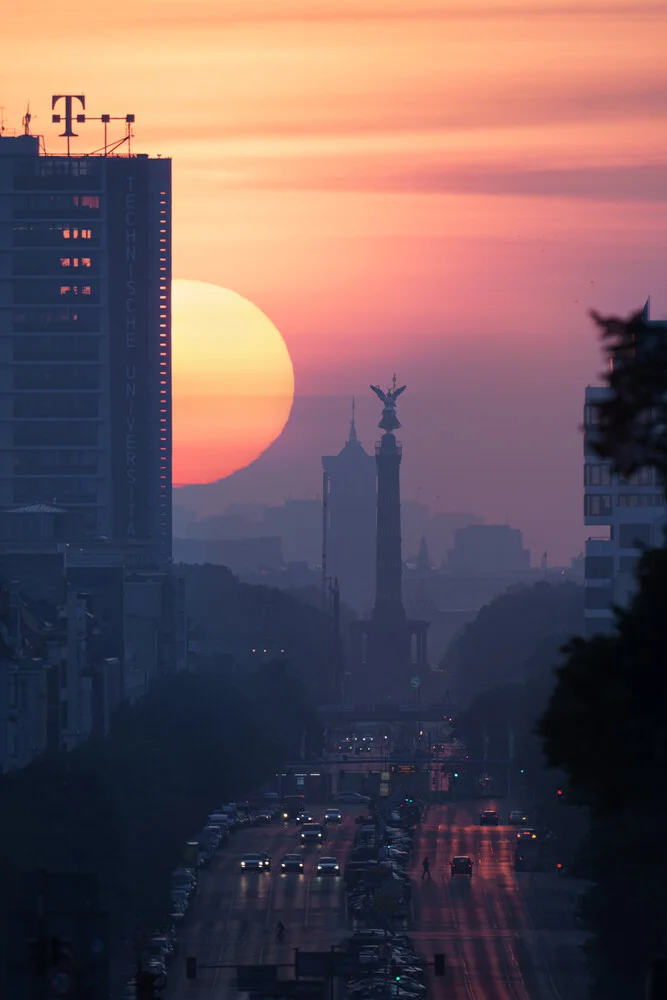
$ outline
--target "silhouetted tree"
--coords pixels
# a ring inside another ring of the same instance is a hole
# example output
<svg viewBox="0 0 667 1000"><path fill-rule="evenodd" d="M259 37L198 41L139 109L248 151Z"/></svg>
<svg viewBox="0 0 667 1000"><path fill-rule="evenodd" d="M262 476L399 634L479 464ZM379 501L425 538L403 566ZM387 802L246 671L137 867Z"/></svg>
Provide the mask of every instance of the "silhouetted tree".
<svg viewBox="0 0 667 1000"><path fill-rule="evenodd" d="M452 688L456 685L462 706L468 704L474 697L500 685L525 679L535 665L531 660L540 644L547 643L554 654L572 634L584 633L584 603L583 588L571 582L559 584L540 582L533 585L513 588L484 606L474 620L460 631L450 644L440 665L452 679Z"/></svg>
<svg viewBox="0 0 667 1000"><path fill-rule="evenodd" d="M616 611L614 634L572 640L566 650L567 659L557 672L557 685L539 725L549 763L567 772L572 797L589 807L592 820L590 855L595 885L584 901L583 915L594 936L586 947L594 980L591 997L598 1000L641 1000L647 968L655 954L665 954L664 901L667 895L667 859L664 848L664 831L667 818L664 790L667 749L665 652L667 648L667 551L663 548L645 552L639 564L637 592L628 609ZM667 329L647 324L644 313L636 313L626 321L594 315L613 366L607 378L609 398L598 405L596 451L611 462L618 473L626 475L642 467L655 467L664 475L667 465Z"/></svg>

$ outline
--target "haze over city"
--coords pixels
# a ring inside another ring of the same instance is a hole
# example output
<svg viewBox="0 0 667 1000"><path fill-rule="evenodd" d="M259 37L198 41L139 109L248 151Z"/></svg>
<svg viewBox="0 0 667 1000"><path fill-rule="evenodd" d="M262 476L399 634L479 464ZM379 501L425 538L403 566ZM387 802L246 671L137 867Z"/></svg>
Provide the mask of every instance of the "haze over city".
<svg viewBox="0 0 667 1000"><path fill-rule="evenodd" d="M664 314L665 138L664 4L589 2L408 2L404 0L269 0L134 2L89 5L68 1L55 7L13 4L7 16L2 81L5 120L19 121L29 98L42 132L50 110L37 96L85 90L91 112L135 113L141 149L174 158L174 275L229 287L260 307L284 336L295 368L297 406L271 466L272 499L318 493L317 456L332 451L345 435L350 395L363 396L369 382L389 379L394 370L411 386L404 406L404 488L437 510L473 510L490 521L521 527L532 549L564 564L582 548L578 430L581 420L581 385L597 380L602 358L586 312L593 307L626 313L651 295L654 315ZM360 402L360 436L372 446L375 431ZM340 397L337 420L324 396ZM249 482L244 499L262 500ZM559 517L541 516L552 505ZM290 471L281 481L280 462Z"/></svg>
<svg viewBox="0 0 667 1000"><path fill-rule="evenodd" d="M0 125L0 1000L664 1000L667 996L666 718L667 490L667 82L667 2L662 0L66 0L4 4Z"/></svg>

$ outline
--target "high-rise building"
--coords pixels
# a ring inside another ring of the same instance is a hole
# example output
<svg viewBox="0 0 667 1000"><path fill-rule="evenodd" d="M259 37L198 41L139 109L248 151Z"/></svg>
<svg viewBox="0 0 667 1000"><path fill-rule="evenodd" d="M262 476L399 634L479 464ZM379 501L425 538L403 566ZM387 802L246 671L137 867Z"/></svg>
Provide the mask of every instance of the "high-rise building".
<svg viewBox="0 0 667 1000"><path fill-rule="evenodd" d="M643 467L626 479L615 474L609 462L597 456L592 447L598 415L597 404L608 398L609 390L606 386L587 386L585 392L584 426L584 524L598 530L586 540L585 557L585 600L586 634L608 633L614 624L613 605L624 606L629 602L636 586L635 573L642 549L662 545L666 511L663 491L656 469ZM643 319L648 328L667 336L667 322L650 320L648 300L644 308Z"/></svg>
<svg viewBox="0 0 667 1000"><path fill-rule="evenodd" d="M62 542L103 536L137 554L137 561L159 564L171 558L171 161L142 155L110 155L107 146L101 155L44 155L39 136L27 134L0 137L0 513L39 503L53 504L64 513ZM69 99L66 136L73 133ZM18 520L0 517L6 528Z"/></svg>
<svg viewBox="0 0 667 1000"><path fill-rule="evenodd" d="M337 455L323 457L323 502L324 506L323 529L324 571L329 578L338 580L341 601L363 616L370 612L374 590L376 505L376 464L373 456L366 452L357 436L353 406L348 441Z"/></svg>

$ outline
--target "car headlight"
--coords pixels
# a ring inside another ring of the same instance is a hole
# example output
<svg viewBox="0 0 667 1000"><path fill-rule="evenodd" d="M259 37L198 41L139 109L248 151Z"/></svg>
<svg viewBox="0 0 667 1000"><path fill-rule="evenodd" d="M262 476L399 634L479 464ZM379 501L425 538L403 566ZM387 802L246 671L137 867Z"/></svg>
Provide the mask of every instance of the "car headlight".
<svg viewBox="0 0 667 1000"><path fill-rule="evenodd" d="M245 868L246 864L243 860L241 863L241 867Z"/></svg>
<svg viewBox="0 0 667 1000"><path fill-rule="evenodd" d="M322 833L318 833L318 837L320 838L322 837Z"/></svg>
<svg viewBox="0 0 667 1000"><path fill-rule="evenodd" d="M284 868L286 867L286 864L284 863L282 863L281 867Z"/></svg>
<svg viewBox="0 0 667 1000"><path fill-rule="evenodd" d="M322 870L322 866L320 865L318 865L317 868L318 871L321 871Z"/></svg>
<svg viewBox="0 0 667 1000"><path fill-rule="evenodd" d="M287 812L284 812L283 814L283 818L288 819L289 817Z"/></svg>
<svg viewBox="0 0 667 1000"><path fill-rule="evenodd" d="M302 870L304 866L303 863L299 863L299 866Z"/></svg>
<svg viewBox="0 0 667 1000"><path fill-rule="evenodd" d="M335 870L339 870L339 865L335 865Z"/></svg>

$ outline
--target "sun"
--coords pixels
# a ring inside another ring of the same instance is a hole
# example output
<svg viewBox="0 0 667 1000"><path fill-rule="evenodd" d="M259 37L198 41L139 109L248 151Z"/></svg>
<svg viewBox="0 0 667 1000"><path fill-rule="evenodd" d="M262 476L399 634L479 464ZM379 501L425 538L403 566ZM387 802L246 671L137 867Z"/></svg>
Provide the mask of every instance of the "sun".
<svg viewBox="0 0 667 1000"><path fill-rule="evenodd" d="M213 284L194 280L177 279L172 284L173 483L177 486L215 481L251 464L281 433L290 415L294 394L294 372L288 349L278 329L257 306L235 292Z"/></svg>

